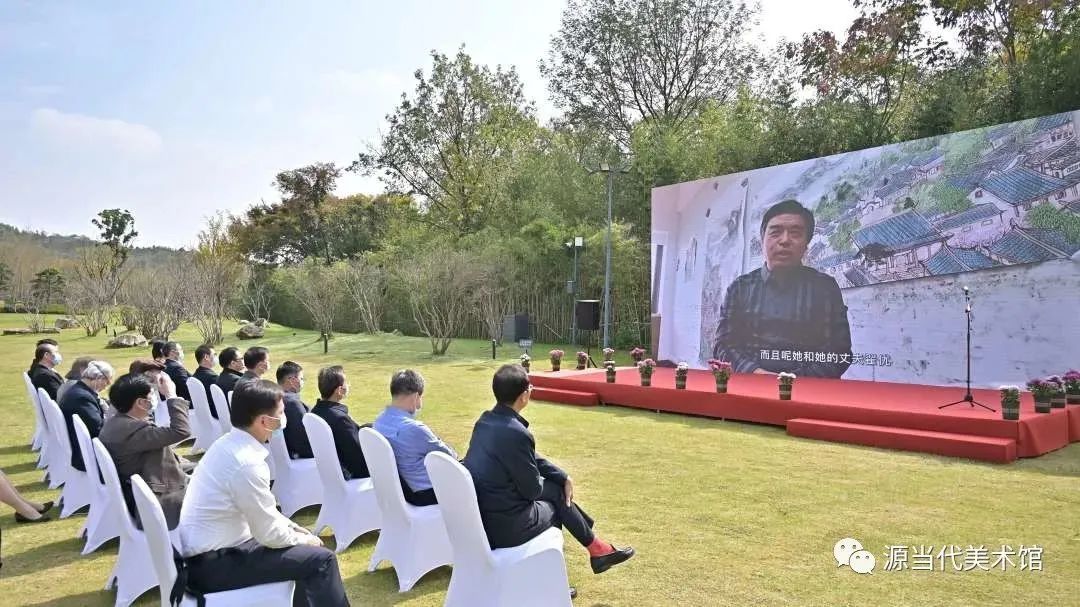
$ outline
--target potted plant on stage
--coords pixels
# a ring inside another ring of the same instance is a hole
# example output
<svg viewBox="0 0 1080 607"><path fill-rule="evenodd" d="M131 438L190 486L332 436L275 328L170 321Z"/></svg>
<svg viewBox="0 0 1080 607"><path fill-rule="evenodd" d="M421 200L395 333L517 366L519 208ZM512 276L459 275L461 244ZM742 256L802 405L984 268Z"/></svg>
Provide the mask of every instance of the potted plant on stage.
<svg viewBox="0 0 1080 607"><path fill-rule="evenodd" d="M612 361L606 361L602 364L604 364L606 375L606 379L607 383L615 383L616 379L616 374L615 363Z"/></svg>
<svg viewBox="0 0 1080 607"><path fill-rule="evenodd" d="M1034 379L1027 382L1027 387L1033 395L1035 403L1035 411L1038 413L1050 413L1051 409L1051 400L1053 396L1058 390L1058 386L1046 379Z"/></svg>
<svg viewBox="0 0 1080 607"><path fill-rule="evenodd" d="M520 356L520 364L528 373L530 370L531 358L526 352Z"/></svg>
<svg viewBox="0 0 1080 607"><path fill-rule="evenodd" d="M1080 405L1080 371L1071 370L1062 377L1065 383L1068 405Z"/></svg>
<svg viewBox="0 0 1080 607"><path fill-rule="evenodd" d="M1055 375L1048 378L1046 380L1055 385L1057 389L1051 398L1051 408L1065 408L1067 400L1065 383L1062 377Z"/></svg>
<svg viewBox="0 0 1080 607"><path fill-rule="evenodd" d="M1001 398L1002 416L1004 420L1019 420L1020 390L1018 386L1006 385L999 388Z"/></svg>
<svg viewBox="0 0 1080 607"><path fill-rule="evenodd" d="M587 366L589 357L587 353L580 351L576 353L577 366L576 369L580 371L581 370L585 370Z"/></svg>
<svg viewBox="0 0 1080 607"><path fill-rule="evenodd" d="M613 361L614 359L615 350L611 348L604 348L603 353L604 361L607 362Z"/></svg>
<svg viewBox="0 0 1080 607"><path fill-rule="evenodd" d="M645 350L639 347L635 347L630 351L630 355L634 363L637 364L643 361L645 358L646 353Z"/></svg>
<svg viewBox="0 0 1080 607"><path fill-rule="evenodd" d="M689 368L688 364L685 362L679 362L676 368L675 377L675 388L681 390L685 390Z"/></svg>
<svg viewBox="0 0 1080 607"><path fill-rule="evenodd" d="M793 385L797 377L794 373L782 372L778 374L779 400L791 400Z"/></svg>
<svg viewBox="0 0 1080 607"><path fill-rule="evenodd" d="M646 359L636 364L640 375L641 386L646 387L651 386L651 378L655 369L656 365L655 361L652 359Z"/></svg>
<svg viewBox="0 0 1080 607"><path fill-rule="evenodd" d="M552 370L553 372L557 372L561 370L561 361L565 353L561 350L556 349L550 351L549 354Z"/></svg>
<svg viewBox="0 0 1080 607"><path fill-rule="evenodd" d="M716 381L716 387L717 393L726 393L729 379L732 373L732 365L728 362L715 359L712 359L707 361Z"/></svg>

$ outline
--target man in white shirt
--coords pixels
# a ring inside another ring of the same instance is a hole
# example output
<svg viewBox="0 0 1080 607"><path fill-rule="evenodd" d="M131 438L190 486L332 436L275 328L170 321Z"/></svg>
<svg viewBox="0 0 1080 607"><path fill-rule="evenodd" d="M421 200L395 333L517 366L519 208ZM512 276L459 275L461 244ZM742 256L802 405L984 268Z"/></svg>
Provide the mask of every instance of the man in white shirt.
<svg viewBox="0 0 1080 607"><path fill-rule="evenodd" d="M191 478L180 514L179 530L188 571L188 584L191 590L204 593L232 590L271 582L296 581L294 605L329 607L348 605L335 554L322 546L321 540L277 511L270 486L266 444L272 434L286 428L282 389L270 381L255 379L237 386L233 394L230 418L234 428L210 447Z"/></svg>

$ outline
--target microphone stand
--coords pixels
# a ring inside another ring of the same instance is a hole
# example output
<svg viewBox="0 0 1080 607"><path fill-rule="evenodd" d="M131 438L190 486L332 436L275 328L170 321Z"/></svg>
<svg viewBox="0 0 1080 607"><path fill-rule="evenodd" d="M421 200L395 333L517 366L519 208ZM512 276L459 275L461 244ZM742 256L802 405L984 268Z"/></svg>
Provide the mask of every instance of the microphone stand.
<svg viewBox="0 0 1080 607"><path fill-rule="evenodd" d="M959 400L939 406L938 409L944 409L956 405L966 403L973 407L978 406L991 412L995 412L996 410L981 403L974 400L971 389L971 344L972 322L972 312L971 297L969 289L966 285L963 289L966 305L965 304L966 326L966 391L963 398Z"/></svg>

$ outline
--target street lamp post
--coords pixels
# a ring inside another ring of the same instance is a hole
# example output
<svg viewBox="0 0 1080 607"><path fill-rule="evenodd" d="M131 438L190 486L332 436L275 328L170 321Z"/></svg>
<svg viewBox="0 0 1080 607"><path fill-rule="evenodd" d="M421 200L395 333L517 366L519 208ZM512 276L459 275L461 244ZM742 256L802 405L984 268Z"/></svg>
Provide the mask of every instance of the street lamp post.
<svg viewBox="0 0 1080 607"><path fill-rule="evenodd" d="M605 173L607 184L607 231L605 245L605 271L603 297L603 348L610 348L610 328L612 321L611 298L612 264L612 235L613 179L615 173L629 173L629 167L625 166L612 167L606 162L602 162L596 172Z"/></svg>

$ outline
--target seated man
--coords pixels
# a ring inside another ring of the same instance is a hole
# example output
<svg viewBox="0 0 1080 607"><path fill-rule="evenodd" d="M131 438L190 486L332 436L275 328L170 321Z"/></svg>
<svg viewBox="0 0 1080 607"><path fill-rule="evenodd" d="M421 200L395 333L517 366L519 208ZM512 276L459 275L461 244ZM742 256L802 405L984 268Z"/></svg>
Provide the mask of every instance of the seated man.
<svg viewBox="0 0 1080 607"><path fill-rule="evenodd" d="M633 556L634 548L615 549L612 545L596 536L592 530L593 521L574 501L574 484L565 472L536 453L534 439L528 428L528 422L519 414L529 403L531 388L527 372L520 365L505 365L496 372L493 381L493 390L497 403L492 410L484 412L474 426L469 448L463 463L473 476L482 521L491 547L495 549L522 545L552 526L565 527L581 545L587 548L593 573L601 573Z"/></svg>
<svg viewBox="0 0 1080 607"><path fill-rule="evenodd" d="M162 362L165 366L165 372L170 378L175 386L177 396L182 398L190 404L191 400L190 394L187 387L187 379L191 376L182 363L184 357L184 353L181 345L174 341L168 341L164 346L165 360Z"/></svg>
<svg viewBox="0 0 1080 607"><path fill-rule="evenodd" d="M181 511L179 531L188 572L188 585L194 590L204 593L232 590L263 584L291 580L297 582L293 604L326 607L349 606L334 553L323 547L321 540L277 511L271 490L266 444L272 433L286 428L282 390L270 381L254 380L239 385L233 396L230 419L234 428L208 449L191 479Z"/></svg>
<svg viewBox="0 0 1080 607"><path fill-rule="evenodd" d="M78 382L81 378L82 373L93 358L88 356L79 357L74 360L70 369L64 376L65 380L58 390L56 401L58 403L62 400L67 390Z"/></svg>
<svg viewBox="0 0 1080 607"><path fill-rule="evenodd" d="M391 402L373 423L373 428L385 437L393 449L405 500L414 506L426 506L436 504L437 500L424 463L425 456L432 451L440 451L457 459L457 455L453 449L441 440L422 422L414 418L422 408L422 399L425 383L420 374L412 370L401 370L393 374L390 384Z"/></svg>
<svg viewBox="0 0 1080 607"><path fill-rule="evenodd" d="M246 369L241 378L237 379L238 383L251 380L260 379L268 372L270 364L269 351L266 347L254 346L245 351L243 358L243 362Z"/></svg>
<svg viewBox="0 0 1080 607"><path fill-rule="evenodd" d="M110 453L114 461L129 511L134 515L136 511L130 485L130 477L135 474L140 475L160 501L169 529L176 528L188 479L181 460L171 447L191 436L188 414L188 402L176 396L176 389L169 375L160 374L158 386L153 385L145 374L129 374L119 377L109 390L109 399L118 412L103 425L99 438ZM165 427L155 426L149 419L154 405L150 395L154 391L166 393L171 425Z"/></svg>
<svg viewBox="0 0 1080 607"><path fill-rule="evenodd" d="M196 360L198 367L192 376L201 382L204 387L211 414L214 419L218 419L218 413L211 392L211 386L217 382L219 375L213 370L216 359L212 345L205 344L199 346L195 352Z"/></svg>
<svg viewBox="0 0 1080 607"><path fill-rule="evenodd" d="M58 391L64 380L55 369L61 364L63 359L58 347L55 342L51 343L43 340L36 346L34 358L28 374L35 389L44 389L55 402L58 398Z"/></svg>
<svg viewBox="0 0 1080 607"><path fill-rule="evenodd" d="M105 361L92 361L86 367L79 382L68 389L59 405L65 419L69 440L71 444L71 466L80 471L85 471L85 466L73 425L72 416L78 415L85 425L91 439L98 437L104 423L105 411L99 393L111 384L114 373L113 368Z"/></svg>
<svg viewBox="0 0 1080 607"><path fill-rule="evenodd" d="M346 480L368 478L370 474L360 445L358 432L361 427L370 427L371 424L358 425L349 415L348 408L341 402L348 393L349 388L342 366L333 366L319 370L318 385L321 398L312 409L311 413L317 415L327 422L333 434L336 449L344 476Z"/></svg>
<svg viewBox="0 0 1080 607"><path fill-rule="evenodd" d="M298 364L291 361L286 361L276 371L277 382L284 392L284 399L285 413L289 423L284 431L284 439L291 459L306 459L314 457L302 422L303 416L309 412L309 408L301 399L299 393L302 389L304 384L303 368Z"/></svg>
<svg viewBox="0 0 1080 607"><path fill-rule="evenodd" d="M237 381L243 376L244 364L237 347L227 347L220 352L218 359L219 363L222 368L222 372L217 379L217 384L226 396L234 389Z"/></svg>

